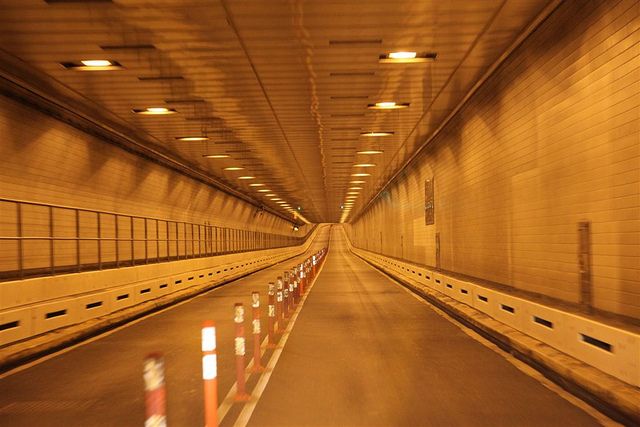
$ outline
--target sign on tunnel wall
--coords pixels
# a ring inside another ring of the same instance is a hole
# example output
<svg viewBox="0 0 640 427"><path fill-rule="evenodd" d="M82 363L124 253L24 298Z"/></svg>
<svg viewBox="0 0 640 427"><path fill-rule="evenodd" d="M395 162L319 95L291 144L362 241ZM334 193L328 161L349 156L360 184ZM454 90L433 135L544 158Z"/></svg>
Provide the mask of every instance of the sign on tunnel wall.
<svg viewBox="0 0 640 427"><path fill-rule="evenodd" d="M425 180L425 225L433 225L435 221L434 212L434 189L433 178Z"/></svg>

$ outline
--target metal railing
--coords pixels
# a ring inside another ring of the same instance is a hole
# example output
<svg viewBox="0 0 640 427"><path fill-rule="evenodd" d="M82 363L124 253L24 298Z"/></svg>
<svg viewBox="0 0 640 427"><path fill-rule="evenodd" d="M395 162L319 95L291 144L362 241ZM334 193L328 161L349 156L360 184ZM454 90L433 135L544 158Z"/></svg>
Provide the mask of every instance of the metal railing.
<svg viewBox="0 0 640 427"><path fill-rule="evenodd" d="M207 223L201 224L88 209L18 200L0 198L0 281L58 274L130 266L290 246L301 244L309 235L299 237L242 229L214 226Z"/></svg>

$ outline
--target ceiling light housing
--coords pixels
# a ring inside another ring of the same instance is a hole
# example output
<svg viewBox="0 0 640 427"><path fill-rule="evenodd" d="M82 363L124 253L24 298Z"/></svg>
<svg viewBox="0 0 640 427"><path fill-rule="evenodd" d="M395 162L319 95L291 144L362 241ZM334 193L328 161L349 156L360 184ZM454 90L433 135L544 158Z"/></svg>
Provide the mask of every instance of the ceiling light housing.
<svg viewBox="0 0 640 427"><path fill-rule="evenodd" d="M249 184L249 186L254 187L261 187L266 185L262 183L251 183L253 184Z"/></svg>
<svg viewBox="0 0 640 427"><path fill-rule="evenodd" d="M361 132L360 135L366 137L376 137L389 136L394 135L394 131L371 131L367 132Z"/></svg>
<svg viewBox="0 0 640 427"><path fill-rule="evenodd" d="M66 69L78 71L111 71L124 70L125 68L119 62L111 60L101 59L89 59L91 60L72 61L66 62L62 62L61 65Z"/></svg>
<svg viewBox="0 0 640 427"><path fill-rule="evenodd" d="M175 137L176 140L188 142L199 141L205 141L209 140L209 137L205 136L183 136L181 137Z"/></svg>
<svg viewBox="0 0 640 427"><path fill-rule="evenodd" d="M256 178L253 176L241 176L237 178L240 180L251 180Z"/></svg>
<svg viewBox="0 0 640 427"><path fill-rule="evenodd" d="M352 174L351 175L351 176L358 177L363 177L372 176L368 173L354 173Z"/></svg>
<svg viewBox="0 0 640 427"><path fill-rule="evenodd" d="M437 58L437 53L433 52L422 52L400 51L395 52L391 52L387 54L383 54L379 55L379 63L393 63L397 64L402 63L424 63L433 61Z"/></svg>
<svg viewBox="0 0 640 427"><path fill-rule="evenodd" d="M230 158L230 155L224 154L204 154L203 156L204 158L215 159L219 159Z"/></svg>
<svg viewBox="0 0 640 427"><path fill-rule="evenodd" d="M244 170L244 168L242 167L225 167L224 170L227 171L235 171Z"/></svg>
<svg viewBox="0 0 640 427"><path fill-rule="evenodd" d="M174 108L158 107L146 107L148 108L137 109L133 109L132 112L142 115L167 115L176 114L177 112Z"/></svg>
<svg viewBox="0 0 640 427"><path fill-rule="evenodd" d="M364 167L362 168L375 167L376 165L377 164L369 163L357 163L359 164L354 164L353 167Z"/></svg>
<svg viewBox="0 0 640 427"><path fill-rule="evenodd" d="M383 151L381 150L360 150L362 151L357 151L357 154L366 155L370 155L383 154Z"/></svg>
<svg viewBox="0 0 640 427"><path fill-rule="evenodd" d="M369 109L376 110L392 110L408 108L410 104L411 103L397 103L392 101L388 101L386 102L378 102L374 104L368 104L367 108Z"/></svg>

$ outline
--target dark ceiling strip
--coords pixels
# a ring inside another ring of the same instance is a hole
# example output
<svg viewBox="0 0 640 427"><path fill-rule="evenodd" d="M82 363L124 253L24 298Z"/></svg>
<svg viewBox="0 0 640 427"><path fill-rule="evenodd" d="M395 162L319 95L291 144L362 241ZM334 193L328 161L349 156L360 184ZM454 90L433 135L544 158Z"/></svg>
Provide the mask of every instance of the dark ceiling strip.
<svg viewBox="0 0 640 427"><path fill-rule="evenodd" d="M121 45L101 45L100 48L107 51L114 50L152 50L156 49L155 45L151 44L123 44Z"/></svg>

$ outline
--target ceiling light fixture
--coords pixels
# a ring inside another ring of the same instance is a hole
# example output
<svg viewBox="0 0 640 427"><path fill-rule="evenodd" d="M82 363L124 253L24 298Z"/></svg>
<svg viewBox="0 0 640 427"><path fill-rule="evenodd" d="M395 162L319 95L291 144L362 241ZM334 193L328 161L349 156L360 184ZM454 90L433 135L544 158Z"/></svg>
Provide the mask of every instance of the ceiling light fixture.
<svg viewBox="0 0 640 427"><path fill-rule="evenodd" d="M357 151L357 154L368 155L382 154L384 152L381 150L363 150L361 151Z"/></svg>
<svg viewBox="0 0 640 427"><path fill-rule="evenodd" d="M263 193L269 192L271 190L265 189L259 189L256 191Z"/></svg>
<svg viewBox="0 0 640 427"><path fill-rule="evenodd" d="M378 102L374 104L368 104L367 108L369 109L376 110L388 110L403 109L409 107L410 103L398 103L390 101L386 102Z"/></svg>
<svg viewBox="0 0 640 427"><path fill-rule="evenodd" d="M205 158L214 159L218 159L229 158L230 156L226 154L204 154L203 157Z"/></svg>
<svg viewBox="0 0 640 427"><path fill-rule="evenodd" d="M352 176L357 177L361 177L372 176L368 173L354 173L352 174L350 175Z"/></svg>
<svg viewBox="0 0 640 427"><path fill-rule="evenodd" d="M227 171L235 171L244 170L244 168L242 167L225 167L224 170Z"/></svg>
<svg viewBox="0 0 640 427"><path fill-rule="evenodd" d="M368 132L361 132L360 135L362 136L369 137L373 137L390 136L394 134L394 132L392 131L372 131Z"/></svg>
<svg viewBox="0 0 640 427"><path fill-rule="evenodd" d="M174 108L158 107L147 107L149 108L137 109L133 109L132 111L137 114L146 115L165 115L176 114L177 112Z"/></svg>
<svg viewBox="0 0 640 427"><path fill-rule="evenodd" d="M64 68L72 70L81 71L108 71L123 70L124 68L119 62L110 60L98 59L92 60L83 60L76 62L62 62L61 64Z"/></svg>
<svg viewBox="0 0 640 427"><path fill-rule="evenodd" d="M176 140L183 141L188 141L186 142L193 141L204 141L209 140L209 138L205 136L184 136L182 137L175 137Z"/></svg>
<svg viewBox="0 0 640 427"><path fill-rule="evenodd" d="M363 187L353 186L354 187L350 187L349 190L359 190L363 189Z"/></svg>
<svg viewBox="0 0 640 427"><path fill-rule="evenodd" d="M248 180L255 179L255 177L253 176L242 176L238 177L238 179L243 180Z"/></svg>
<svg viewBox="0 0 640 427"><path fill-rule="evenodd" d="M266 194L265 197L274 197L277 195L272 193L270 194Z"/></svg>
<svg viewBox="0 0 640 427"><path fill-rule="evenodd" d="M369 163L360 163L358 164L354 164L353 167L366 167L364 168L371 167L375 167L376 165L377 164Z"/></svg>
<svg viewBox="0 0 640 427"><path fill-rule="evenodd" d="M258 187L265 186L265 184L261 183L251 183L253 184L249 184L249 186L254 187Z"/></svg>
<svg viewBox="0 0 640 427"><path fill-rule="evenodd" d="M379 55L379 63L423 63L436 60L437 54L434 52L424 52L402 51L398 51L396 52L391 52L387 54L383 54Z"/></svg>
<svg viewBox="0 0 640 427"><path fill-rule="evenodd" d="M349 182L352 184L362 184L367 182L363 180L362 180L353 180Z"/></svg>

